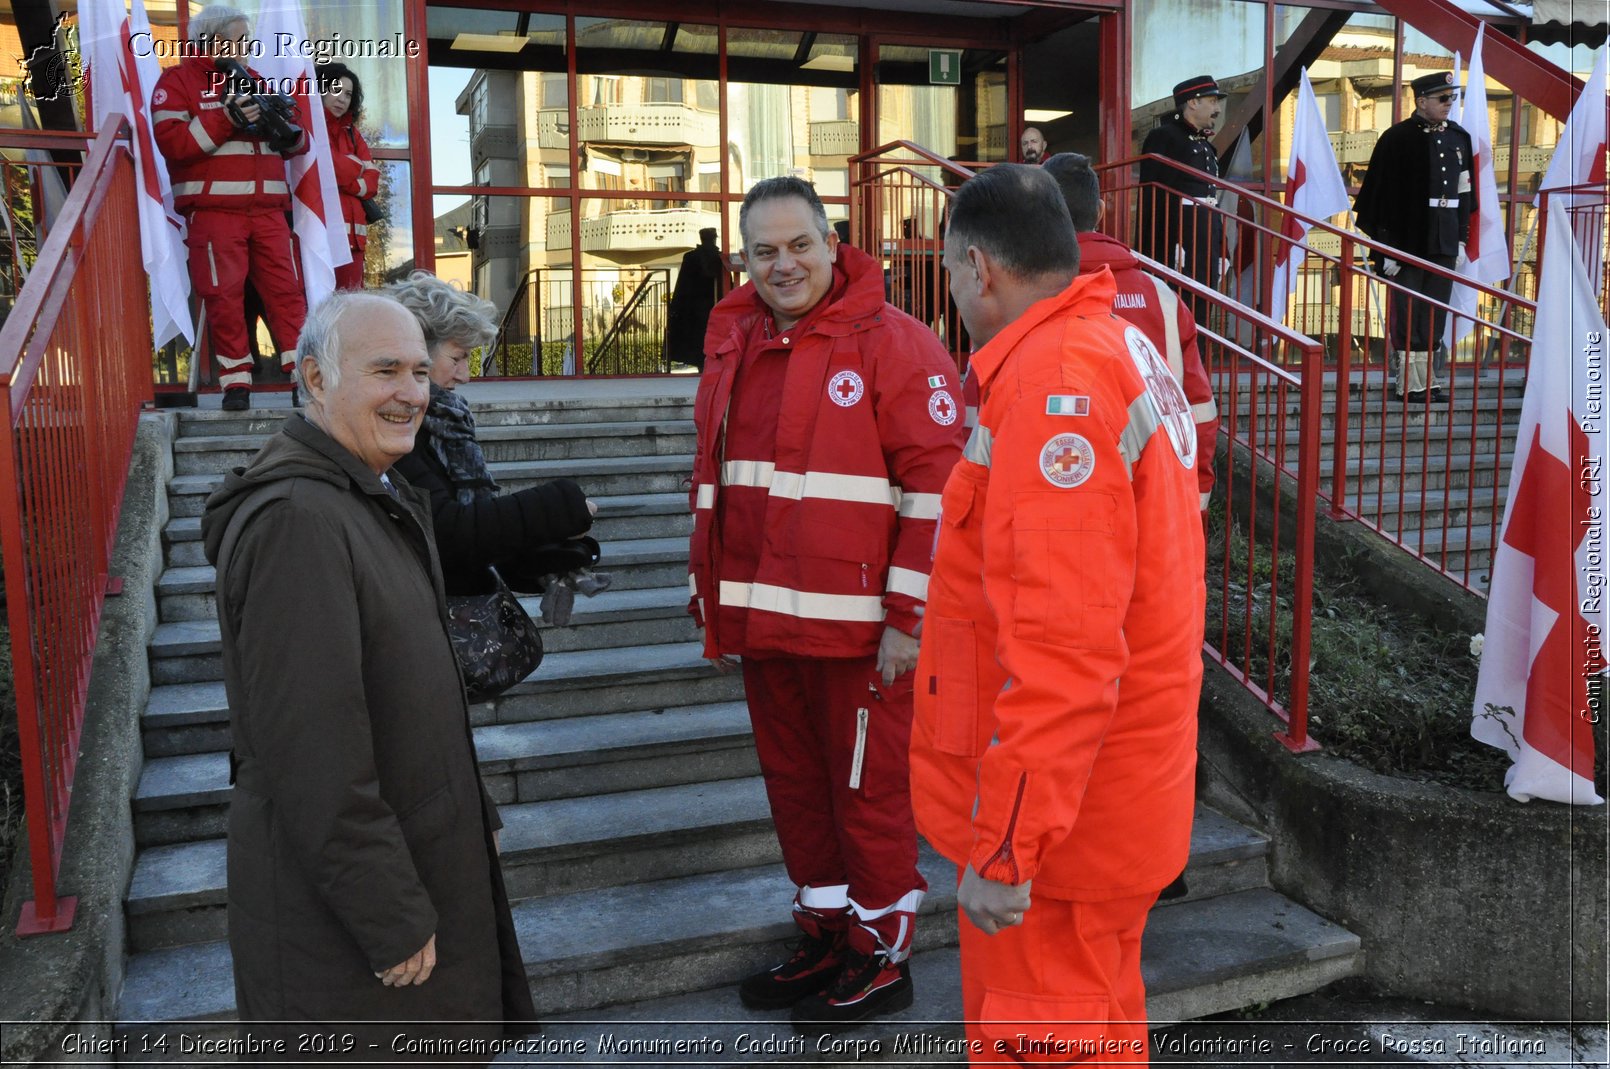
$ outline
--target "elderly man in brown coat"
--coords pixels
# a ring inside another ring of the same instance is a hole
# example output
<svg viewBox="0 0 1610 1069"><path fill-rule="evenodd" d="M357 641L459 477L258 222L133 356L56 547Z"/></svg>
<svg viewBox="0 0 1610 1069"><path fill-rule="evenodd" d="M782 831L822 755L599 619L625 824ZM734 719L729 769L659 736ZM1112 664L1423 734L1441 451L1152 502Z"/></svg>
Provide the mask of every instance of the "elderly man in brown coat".
<svg viewBox="0 0 1610 1069"><path fill-rule="evenodd" d="M534 1015L495 850L497 817L479 779L463 688L446 630L442 577L432 539L429 499L388 470L410 450L427 402L429 357L415 317L393 301L373 294L341 293L310 314L299 342L298 369L308 406L208 500L203 526L208 559L215 563L226 687L232 716L234 792L228 828L228 919L239 1015L251 1037L289 1040L293 1058L301 1021L333 1022L319 1059L428 1061L448 1053L484 1063L496 1040L528 1031Z"/></svg>

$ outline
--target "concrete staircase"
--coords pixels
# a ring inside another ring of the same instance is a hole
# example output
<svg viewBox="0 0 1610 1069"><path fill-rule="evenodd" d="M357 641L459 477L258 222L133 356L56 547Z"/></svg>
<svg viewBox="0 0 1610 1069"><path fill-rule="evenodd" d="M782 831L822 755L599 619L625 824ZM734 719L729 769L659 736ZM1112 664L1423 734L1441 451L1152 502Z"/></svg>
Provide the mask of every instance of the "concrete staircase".
<svg viewBox="0 0 1610 1069"><path fill-rule="evenodd" d="M691 382L618 382L585 400L477 402L481 439L498 482L513 489L562 474L576 478L601 505L596 529L615 585L596 599L578 599L573 626L544 634L549 653L537 675L495 701L472 708L474 738L489 788L503 809L503 859L532 988L550 1040L574 1037L596 1059L601 1032L623 1039L723 1037L729 1060L744 1034L773 1041L754 1060L821 1059L822 1050L794 1039L785 1014L752 1014L740 1008L731 984L777 957L793 931L786 908L793 889L780 865L738 677L716 674L702 658L685 608L688 514L683 480L692 466ZM229 414L213 410L182 413L166 538L168 560L157 589L161 623L149 650L154 685L142 723L146 762L133 804L137 860L126 903L131 958L117 1011L122 1034L229 1034L235 1011L225 931L225 829L229 725L221 674L213 574L201 556L198 515L222 471L245 461L282 419L284 410ZM1358 938L1268 889L1265 838L1204 808L1197 817L1187 899L1158 909L1148 936L1145 967L1158 1020L1193 1017L1307 992L1361 968ZM860 1061L912 1052L910 1035L952 1040L960 1035L953 867L925 849L921 865L931 886L917 935L917 1004L900 1018L861 1030ZM565 1062L563 1051L531 1056L535 1063Z"/></svg>
<svg viewBox="0 0 1610 1069"><path fill-rule="evenodd" d="M1523 371L1455 369L1449 400L1441 405L1409 408L1390 394L1385 373L1379 368L1351 373L1347 397L1344 506L1348 512L1379 530L1382 535L1476 590L1485 592L1502 513L1523 396ZM1227 422L1233 412L1244 429L1258 421L1257 439L1281 454L1293 473L1298 462L1299 407L1295 389L1279 399L1267 392L1252 397L1244 383L1232 396L1221 387L1220 414ZM1335 449L1338 410L1335 374L1326 374L1319 464L1321 493L1329 496L1336 466Z"/></svg>

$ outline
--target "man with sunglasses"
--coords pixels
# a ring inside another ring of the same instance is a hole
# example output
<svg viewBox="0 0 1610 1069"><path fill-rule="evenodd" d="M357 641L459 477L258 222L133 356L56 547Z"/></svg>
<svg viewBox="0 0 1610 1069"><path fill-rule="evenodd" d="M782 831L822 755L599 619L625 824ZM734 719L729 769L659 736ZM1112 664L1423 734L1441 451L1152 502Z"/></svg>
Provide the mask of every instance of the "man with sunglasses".
<svg viewBox="0 0 1610 1069"><path fill-rule="evenodd" d="M1415 113L1383 132L1376 144L1355 205L1359 230L1380 242L1453 272L1477 204L1472 175L1473 147L1468 132L1447 118L1459 90L1446 70L1416 78L1410 83L1415 97ZM1444 400L1437 367L1447 362L1442 343L1447 313L1435 305L1448 302L1452 289L1451 274L1444 275L1379 252L1371 255L1377 272L1395 284L1388 287L1388 328L1396 379L1395 393L1410 405Z"/></svg>

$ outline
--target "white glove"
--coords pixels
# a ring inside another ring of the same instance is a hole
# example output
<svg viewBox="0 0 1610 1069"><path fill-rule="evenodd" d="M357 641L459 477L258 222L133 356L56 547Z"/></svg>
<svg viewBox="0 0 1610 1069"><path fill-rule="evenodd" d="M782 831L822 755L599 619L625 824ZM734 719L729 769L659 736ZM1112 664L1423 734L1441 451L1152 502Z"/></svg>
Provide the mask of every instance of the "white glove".
<svg viewBox="0 0 1610 1069"><path fill-rule="evenodd" d="M1394 277L1400 273L1402 266L1399 262L1391 258L1383 258L1381 272L1385 277Z"/></svg>
<svg viewBox="0 0 1610 1069"><path fill-rule="evenodd" d="M1182 245L1176 244L1174 251L1174 259L1173 266L1176 271L1184 272L1186 258L1185 251Z"/></svg>

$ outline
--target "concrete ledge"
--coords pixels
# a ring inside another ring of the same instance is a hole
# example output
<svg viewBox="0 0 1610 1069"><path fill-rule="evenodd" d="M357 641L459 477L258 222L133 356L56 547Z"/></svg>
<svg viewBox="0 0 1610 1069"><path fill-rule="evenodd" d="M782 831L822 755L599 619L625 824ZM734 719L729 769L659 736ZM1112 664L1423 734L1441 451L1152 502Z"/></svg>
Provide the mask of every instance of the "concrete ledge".
<svg viewBox="0 0 1610 1069"><path fill-rule="evenodd" d="M1271 737L1279 722L1244 689L1210 661L1204 680L1199 737L1201 800L1271 835L1271 883L1279 890L1363 937L1366 974L1383 993L1465 1006L1503 1019L1606 1020L1607 809L1517 802L1505 796L1381 776L1324 753L1294 757Z"/></svg>
<svg viewBox="0 0 1610 1069"><path fill-rule="evenodd" d="M68 932L18 940L14 931L21 904L32 895L32 875L24 845L5 893L0 934L0 1004L8 1021L0 1041L0 1059L9 1064L77 1061L61 1051L66 1033L110 1038L110 1018L123 981L126 947L123 895L133 869L134 851L130 804L142 763L139 722L150 688L146 645L158 622L154 588L162 566L161 531L168 518L166 485L173 472L172 447L178 422L174 413L152 413L140 417L111 568L124 582L124 594L106 601L99 629L60 876L61 893L78 898L74 927Z"/></svg>

